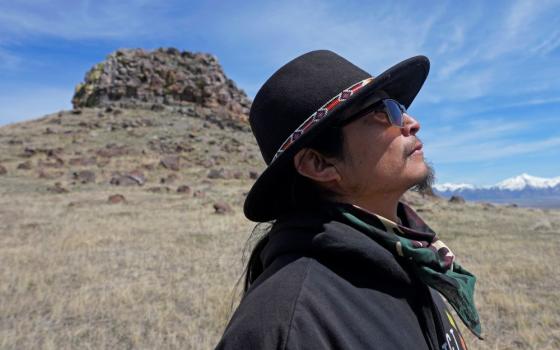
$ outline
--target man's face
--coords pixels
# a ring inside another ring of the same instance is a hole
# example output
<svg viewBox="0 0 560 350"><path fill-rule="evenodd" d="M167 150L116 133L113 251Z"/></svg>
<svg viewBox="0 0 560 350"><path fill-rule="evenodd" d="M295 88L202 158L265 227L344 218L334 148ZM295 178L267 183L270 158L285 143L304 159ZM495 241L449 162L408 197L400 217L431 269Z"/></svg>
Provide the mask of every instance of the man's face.
<svg viewBox="0 0 560 350"><path fill-rule="evenodd" d="M343 130L345 141L344 145L345 159L335 165L342 177L340 184L347 196L357 198L366 197L372 194L393 193L403 192L426 179L430 173L430 169L425 162L421 143L416 135L420 128L420 124L409 115L405 113L405 126L401 128L392 126L383 112L373 112L344 126Z"/></svg>

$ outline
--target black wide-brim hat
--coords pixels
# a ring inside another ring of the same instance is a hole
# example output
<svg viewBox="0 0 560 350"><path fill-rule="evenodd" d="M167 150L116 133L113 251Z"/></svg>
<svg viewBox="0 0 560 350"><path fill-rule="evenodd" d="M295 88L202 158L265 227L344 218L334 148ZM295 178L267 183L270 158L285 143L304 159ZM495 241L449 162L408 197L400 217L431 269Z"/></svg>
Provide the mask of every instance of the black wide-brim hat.
<svg viewBox="0 0 560 350"><path fill-rule="evenodd" d="M348 118L362 111L372 104L388 97L396 100L408 108L418 93L427 77L429 70L429 59L423 55L410 58L397 64L375 77L333 52L326 50L318 50L301 55L283 66L270 77L257 93L251 107L249 121L267 167L258 178L247 195L244 205L244 214L250 220L258 222L269 221L275 219L284 212L290 204L290 192L295 170L293 163L293 156L311 140L320 136L321 130L335 122Z"/></svg>

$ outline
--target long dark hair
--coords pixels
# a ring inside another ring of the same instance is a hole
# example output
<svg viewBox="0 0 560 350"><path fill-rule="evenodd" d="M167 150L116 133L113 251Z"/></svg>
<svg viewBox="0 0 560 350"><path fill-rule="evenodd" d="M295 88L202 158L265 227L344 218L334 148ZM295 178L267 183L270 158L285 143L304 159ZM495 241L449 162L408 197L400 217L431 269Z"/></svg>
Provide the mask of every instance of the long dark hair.
<svg viewBox="0 0 560 350"><path fill-rule="evenodd" d="M244 249L244 258L247 251L252 248L244 273L244 282L243 295L247 292L251 285L262 272L264 268L260 259L260 254L269 240L269 234L275 220L257 224L253 229ZM315 206L321 201L330 197L334 194L319 186L313 181L295 171L291 183L290 197L291 199L287 210L284 214ZM313 139L308 142L305 147L312 148L327 157L334 157L338 159L342 159L344 155L343 144L344 146L344 135L341 127L337 126L329 126Z"/></svg>

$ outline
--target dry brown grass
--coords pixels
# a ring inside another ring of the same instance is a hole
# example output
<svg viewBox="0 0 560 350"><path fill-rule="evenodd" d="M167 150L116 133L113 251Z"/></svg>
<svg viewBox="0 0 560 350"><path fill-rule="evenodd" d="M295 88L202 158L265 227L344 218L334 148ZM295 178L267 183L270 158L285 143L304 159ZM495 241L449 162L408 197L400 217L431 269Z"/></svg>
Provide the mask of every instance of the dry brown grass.
<svg viewBox="0 0 560 350"><path fill-rule="evenodd" d="M179 184L186 183L206 191L207 197L195 198L174 193L153 194L140 187L123 188L108 185L105 177L96 184L71 185L68 174L72 169L64 168L66 175L59 180L38 179L33 170L16 170L16 164L24 160L17 155L27 143L37 147L64 147L66 153L76 149L84 154L113 140L142 147L157 134L180 138L187 131L180 118L170 119L176 124L167 131L162 126L157 129L137 128L133 137L126 131L109 132L104 128L89 133L44 135L45 126L75 131L81 118L92 118L85 112L80 116L63 116L69 121L51 125L52 118L0 129L0 160L8 169L8 174L0 177L0 349L36 349L117 348L152 349L157 348L210 349L216 344L229 317L233 288L242 272L241 255L246 240L254 225L243 217L241 207L244 193L253 181L247 179L202 181L208 169L192 166L181 170ZM454 205L441 201L418 201L415 206L426 220L455 252L462 264L478 276L476 300L481 314L486 340L481 342L466 334L471 349L560 349L560 274L555 270L560 262L560 211L483 206L479 204ZM158 155L148 152L140 156L120 157L98 171L129 170L143 162L157 162ZM217 215L213 213L212 202L222 199L233 205L234 215ZM65 194L51 194L44 189L55 181L60 181L71 190ZM159 178L169 172L158 168L147 174L148 186L157 184ZM211 129L204 135L205 141L214 138L228 141L228 132ZM247 168L241 159L228 155L220 166ZM126 203L108 204L107 196L121 192L127 199ZM192 154L183 154L186 160L205 157L205 148L198 146ZM188 120L188 128L201 127L202 121ZM8 139L24 140L24 144L7 144ZM241 140L251 139L246 135L240 135Z"/></svg>
<svg viewBox="0 0 560 350"><path fill-rule="evenodd" d="M106 203L109 191L56 195L25 193L2 195L0 201L0 278L0 348L11 349L43 348L48 349L73 348L180 348L211 349L219 337L229 314L232 288L242 269L239 254L250 226L239 211L234 215L216 215L210 206L192 199L188 202L180 195L160 195L131 190L121 191L127 198L127 203L111 204Z"/></svg>
<svg viewBox="0 0 560 350"><path fill-rule="evenodd" d="M245 220L238 206L234 215L214 215L209 200L190 199L174 194L154 194L134 189L119 191L127 197L127 203L110 205L105 200L114 191L104 190L57 195L28 192L12 193L2 186L0 213L0 349L46 348L175 348L210 349L217 343L229 315L232 290L242 270L241 251L253 225ZM560 223L560 212L498 207L486 210L480 205L452 205L440 202L430 202L419 206L423 215L455 251L462 263L479 277L477 299L487 340L482 343L468 336L472 349L556 349L560 346L560 303L558 299L559 276L557 272ZM529 230L538 220L548 220L553 230Z"/></svg>
<svg viewBox="0 0 560 350"><path fill-rule="evenodd" d="M560 278L557 269L560 259L558 253L560 249L560 212L552 210L528 209L499 207L489 208L479 204L455 205L437 202L426 205L427 211L422 214L435 230L452 248L464 266L478 277L476 300L481 316L486 340L482 342L476 340L465 331L472 349L560 349L560 302L559 298Z"/></svg>

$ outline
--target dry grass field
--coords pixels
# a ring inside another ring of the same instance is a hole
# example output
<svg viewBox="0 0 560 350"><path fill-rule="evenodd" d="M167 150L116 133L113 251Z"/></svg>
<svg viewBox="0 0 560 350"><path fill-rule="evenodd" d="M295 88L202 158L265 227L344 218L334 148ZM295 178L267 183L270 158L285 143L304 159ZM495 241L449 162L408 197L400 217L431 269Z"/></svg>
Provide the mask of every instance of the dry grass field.
<svg viewBox="0 0 560 350"><path fill-rule="evenodd" d="M472 349L560 349L560 275L557 270L557 266L560 262L560 210L527 209L469 203L465 205L437 202L419 209L423 216L432 227L453 249L461 263L478 277L476 300L480 312L486 341L477 341L464 329Z"/></svg>
<svg viewBox="0 0 560 350"><path fill-rule="evenodd" d="M199 201L186 201L181 194L156 194L137 191L120 191L127 199L127 203L107 204L108 191L85 191L81 193L53 195L30 192L8 193L3 185L0 206L0 348L5 349L139 349L174 348L211 349L220 335L230 308L232 287L241 271L239 254L250 226L238 211L235 215L215 215L212 208Z"/></svg>
<svg viewBox="0 0 560 350"><path fill-rule="evenodd" d="M39 147L61 146L65 155L75 146L82 155L112 139L124 144L135 143L141 148L163 130L140 127L133 130L108 131L104 126L84 133L44 133L46 126L75 131L68 124L90 116L86 112L79 116L64 116L69 122L53 123L55 116L36 122L0 128L0 161L9 171L0 177L0 349L211 349L216 344L230 315L235 285L242 272L242 251L254 224L244 218L241 208L244 196L253 181L249 177L206 180L207 169L194 165L180 168L178 184L187 183L207 194L200 198L171 191L156 193L145 190L171 171L157 168L146 173L147 181L143 186L115 186L108 183L110 171L127 170L144 162L156 161L160 155L150 150L113 158L106 164L91 167L99 174L95 183L73 183L70 174L74 170L67 163L61 168L46 170L64 172L61 178L47 179L37 176L36 167L40 155L31 156L33 170L18 170L19 154L27 144ZM411 203L455 253L464 266L478 276L476 299L481 314L486 341L478 341L464 331L471 349L560 349L560 275L556 270L560 262L560 211L474 204L454 204L441 200L425 200L412 196ZM219 167L258 167L253 158L232 153L224 156ZM231 131L208 126L202 139L231 140ZM194 144L195 150L183 151L184 162L194 164L206 155ZM212 204L221 199L232 206L234 212L224 215L215 214ZM178 117L166 133L186 134ZM55 194L46 189L57 180L69 191ZM126 202L111 204L106 199L115 192L124 195ZM245 143L251 136L243 134L238 137ZM188 119L191 129L200 121Z"/></svg>

